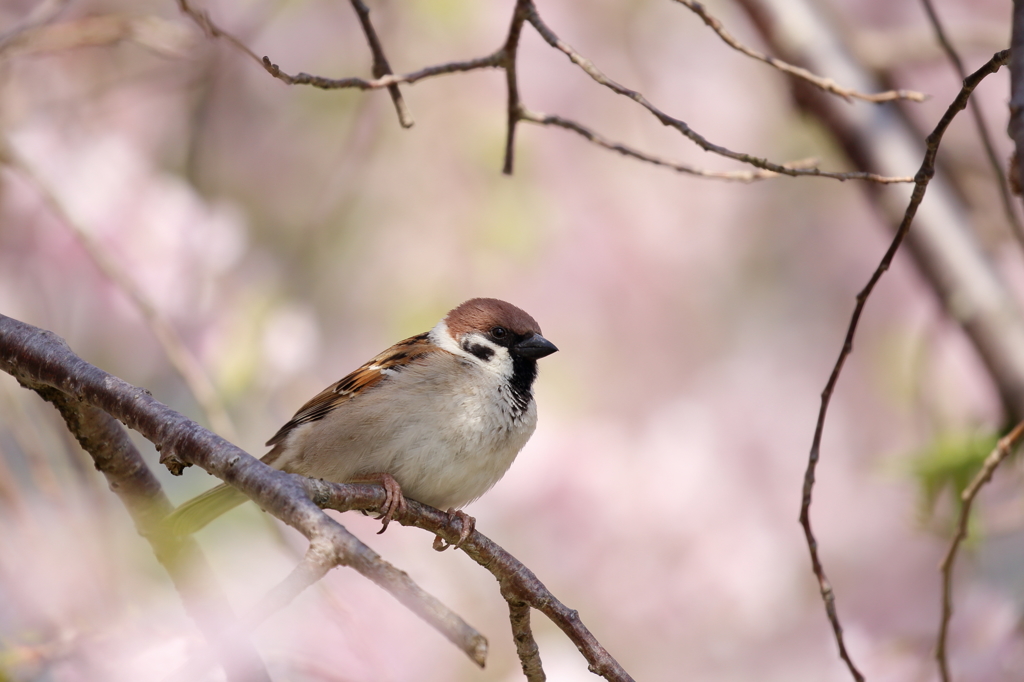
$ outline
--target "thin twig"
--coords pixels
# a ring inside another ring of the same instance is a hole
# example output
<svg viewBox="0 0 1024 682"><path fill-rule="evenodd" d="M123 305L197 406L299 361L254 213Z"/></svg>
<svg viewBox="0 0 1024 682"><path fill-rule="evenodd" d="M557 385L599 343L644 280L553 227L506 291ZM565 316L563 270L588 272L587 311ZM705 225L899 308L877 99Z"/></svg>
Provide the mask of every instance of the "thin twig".
<svg viewBox="0 0 1024 682"><path fill-rule="evenodd" d="M599 642L581 620L577 611L567 607L556 598L532 571L505 550L475 529L460 548L498 580L502 596L510 603L524 603L546 615L575 645L587 661L589 670L612 682L631 682L632 678ZM385 494L380 486L329 483L322 481L310 481L311 485L321 486L324 493L312 495L322 507L341 511L361 509L377 511L384 504ZM460 540L461 522L443 512L408 499L408 508L405 513L399 513L394 520L402 525L418 527L440 536L453 545Z"/></svg>
<svg viewBox="0 0 1024 682"><path fill-rule="evenodd" d="M948 629L953 613L952 598L953 570L959 547L968 535L968 521L974 501L982 487L990 481L996 469L1016 448L1024 437L1024 420L1008 434L999 440L996 446L986 459L981 469L961 494L961 503L956 532L940 565L942 580L941 618L935 653L942 681L950 682L951 678L949 667L947 644Z"/></svg>
<svg viewBox="0 0 1024 682"><path fill-rule="evenodd" d="M594 144L604 148L654 165L666 167L681 173L708 178L744 182L750 182L780 177L778 172L763 170L737 171L714 171L691 166L639 151L621 143L613 142L594 131L574 121L558 116L523 110L520 115L520 120L542 125L560 127L577 133ZM804 159L784 164L786 168L806 168L816 166L816 159Z"/></svg>
<svg viewBox="0 0 1024 682"><path fill-rule="evenodd" d="M791 168L771 162L766 159L733 151L711 142L689 127L686 123L663 112L646 99L641 93L616 83L600 71L595 65L558 37L541 19L532 0L522 0L526 5L527 19L547 43L564 54L594 80L616 93L632 100L644 107L663 124L677 130L704 150L782 175L823 177L841 180L855 179L866 180L882 184L897 183L908 183L914 180L909 177L888 177L866 172L834 173L816 169L803 169Z"/></svg>
<svg viewBox="0 0 1024 682"><path fill-rule="evenodd" d="M702 4L693 0L674 0L697 14L726 44L745 55L765 63L784 73L801 79L826 92L837 95L848 101L858 99L873 103L879 103L902 99L921 102L927 98L923 93L907 90L891 90L875 94L867 94L838 85L833 79L818 76L809 71L753 49L741 43L726 30L718 19L708 13Z"/></svg>
<svg viewBox="0 0 1024 682"><path fill-rule="evenodd" d="M827 615L833 629L841 656L856 681L861 682L865 679L854 664L846 649L835 605L835 597L820 560L817 543L810 524L810 510L816 467L820 457L820 449L825 420L831 398L846 359L852 351L854 338L859 321L867 300L878 281L889 268L898 250L905 238L935 170L935 160L942 137L954 117L966 107L971 94L981 81L1007 63L1010 56L1009 49L995 54L983 67L965 79L962 89L926 140L926 151L920 168L915 176L915 185L903 218L889 247L866 285L856 296L856 302L841 351L821 396L821 403L803 483L800 516L810 554L814 574L818 580Z"/></svg>
<svg viewBox="0 0 1024 682"><path fill-rule="evenodd" d="M530 22L548 43L565 54L597 82L635 101L648 110L664 124L677 130L704 150L759 168L766 173L735 177L708 172L695 175L745 181L773 177L767 174L819 177L841 180L865 180L881 184L910 183L914 179L908 176L891 177L867 172L833 172L791 164L778 164L756 156L732 151L709 141L681 121L662 112L639 93L611 81L590 62L557 37L542 21L532 0L518 0L505 42L496 52L483 57L434 65L403 75L389 74L377 76L373 79L350 77L334 79L301 72L293 75L284 71L268 57L259 58L238 39L214 24L207 13L192 7L187 0L178 0L180 9L192 19L212 38L225 38L263 66L270 75L290 85L306 85L326 90L345 89L373 90L414 83L428 78L488 68L500 68L505 71L508 91L507 117L508 121L503 169L504 174L511 174L514 163L514 140L517 123L530 113L522 105L517 82L516 57L523 21ZM617 149L635 158L687 173L681 166L639 153L630 153ZM601 146L613 148L582 132L583 127L571 128ZM547 124L556 125L556 117L549 117Z"/></svg>
<svg viewBox="0 0 1024 682"><path fill-rule="evenodd" d="M469 60L451 62L427 67L411 73L402 75L387 75L371 80L355 77L335 79L312 75L302 72L292 75L283 71L266 56L260 61L261 65L274 77L290 85L306 85L328 90L353 88L361 90L372 90L384 88L403 83L412 84L421 80L442 75L465 72L485 68L497 68L502 66L503 56L500 51L493 54Z"/></svg>
<svg viewBox="0 0 1024 682"><path fill-rule="evenodd" d="M393 73L384 52L378 36L370 20L370 10L362 0L350 0L358 16L373 56L372 74L376 78ZM415 123L397 84L393 84L387 87L401 124L402 128L411 128Z"/></svg>
<svg viewBox="0 0 1024 682"><path fill-rule="evenodd" d="M237 441L237 432L223 402L200 362L189 350L172 325L140 289L125 270L98 244L91 234L70 215L62 202L25 159L20 156L8 142L0 141L3 147L2 158L34 187L53 215L72 231L98 269L130 300L160 344L171 365L181 377L204 413L211 427L228 439Z"/></svg>
<svg viewBox="0 0 1024 682"><path fill-rule="evenodd" d="M971 113L981 141L990 165L995 173L1003 207L1012 232L1020 246L1024 247L1024 228L1016 213L1007 178L995 148L979 102L973 98L970 102ZM931 0L921 0L931 23L937 39L948 57L962 82L966 77L966 71L961 58L946 35L944 28Z"/></svg>
<svg viewBox="0 0 1024 682"><path fill-rule="evenodd" d="M518 121L522 118L523 111L518 88L517 65L517 52L523 24L526 18L527 2L523 0L517 0L507 37L505 43L499 52L503 56L502 66L506 74L507 92L507 122L506 141L503 168L503 174L512 175L514 163L514 139Z"/></svg>

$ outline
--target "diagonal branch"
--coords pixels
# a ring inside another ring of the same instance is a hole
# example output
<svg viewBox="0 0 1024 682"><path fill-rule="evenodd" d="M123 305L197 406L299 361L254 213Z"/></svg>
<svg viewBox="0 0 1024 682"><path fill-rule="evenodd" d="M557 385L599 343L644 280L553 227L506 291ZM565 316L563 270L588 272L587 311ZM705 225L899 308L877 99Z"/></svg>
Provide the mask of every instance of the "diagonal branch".
<svg viewBox="0 0 1024 682"><path fill-rule="evenodd" d="M524 603L545 614L576 646L587 660L590 671L610 681L627 682L633 679L598 641L581 620L577 611L568 608L555 597L533 572L505 550L475 529L461 547L472 559L490 572L498 580L502 595L510 605L510 616L522 615L518 604ZM342 511L357 509L377 509L384 503L384 493L379 486L347 485L316 481L323 491L315 497L326 508ZM394 520L404 525L417 527L438 535L453 545L460 540L461 522L436 509L408 500L408 511L397 515ZM539 657L530 654L524 659L521 652L521 662L533 670L540 670ZM526 642L527 649L533 648Z"/></svg>
<svg viewBox="0 0 1024 682"><path fill-rule="evenodd" d="M728 45L746 56L765 63L782 72L805 81L825 92L837 95L849 102L854 98L873 103L879 103L902 99L920 102L925 100L926 96L920 92L905 90L894 90L873 94L867 94L840 86L832 79L820 77L805 69L752 49L741 43L726 30L718 19L708 13L702 4L693 0L675 0L695 13Z"/></svg>
<svg viewBox="0 0 1024 682"><path fill-rule="evenodd" d="M609 78L590 61L558 37L541 19L532 0L522 0L526 5L527 19L547 43L564 54L595 81L616 93L634 101L646 109L664 125L675 129L704 150L781 175L822 177L842 180L859 179L885 184L911 182L911 177L888 177L866 172L838 173L823 171L816 168L807 169L791 168L751 155L733 151L711 142L695 131L684 122L665 113L651 103L639 92L621 85Z"/></svg>
<svg viewBox="0 0 1024 682"><path fill-rule="evenodd" d="M57 335L0 315L0 369L35 387L46 387L73 405L87 405L112 415L151 440L161 452L161 461L175 473L194 463L243 491L266 510L303 533L311 542L306 556L296 569L258 605L249 622L254 624L280 608L334 565L348 565L386 590L456 644L482 667L487 650L487 641L435 599L421 590L407 575L391 566L320 510L320 506L346 512L355 509L380 511L387 495L380 486L330 483L277 471L156 401L148 392L132 386L79 359ZM528 568L482 534L474 530L461 549L498 579L501 594L510 605L510 618L523 666L538 682L543 674L526 616L530 607L541 611L559 627L584 655L591 671L610 681L627 682L633 680L580 620L579 613L563 605ZM441 511L409 500L406 512L398 514L396 521L428 530L455 544L459 539L462 522Z"/></svg>
<svg viewBox="0 0 1024 682"><path fill-rule="evenodd" d="M810 510L816 467L820 457L821 440L829 404L845 362L853 349L853 340L866 302L878 281L889 268L908 232L929 184L935 173L935 159L944 133L955 116L966 107L971 94L985 77L994 73L1009 61L1010 52L1006 50L995 54L988 62L965 80L960 92L927 138L925 156L915 177L915 185L903 218L889 247L866 285L856 296L856 302L841 351L821 396L821 405L816 424L802 490L800 520L809 550L814 574L818 580L821 594L842 657L857 682L864 679L847 653L835 605L835 596L820 560L817 543L810 524Z"/></svg>
<svg viewBox="0 0 1024 682"><path fill-rule="evenodd" d="M589 141L601 147L654 165L666 167L681 173L707 178L746 182L750 182L779 177L778 173L765 170L735 171L715 171L698 168L639 151L621 143L613 142L594 131L574 121L555 115L542 114L523 109L521 113L520 120L542 125L559 127L575 132ZM788 168L803 168L814 166L816 162L814 159L791 162L784 165Z"/></svg>
<svg viewBox="0 0 1024 682"><path fill-rule="evenodd" d="M996 177L1002 204L1013 234L1020 246L1024 247L1024 228L1013 206L1009 185L996 151L987 125L984 119L981 107L977 100L971 99L970 104L971 113L986 155ZM938 41L949 58L961 81L967 77L965 68L959 55L949 40L931 0L922 0L927 15L932 25Z"/></svg>
<svg viewBox="0 0 1024 682"><path fill-rule="evenodd" d="M999 440L994 450L988 455L981 469L967 487L961 494L961 503L956 533L940 565L942 577L942 595L941 618L935 654L942 681L950 682L951 678L949 667L947 647L947 639L949 624L953 613L952 598L953 569L957 553L961 544L968 534L968 522L973 503L981 488L990 481L997 467L1014 451L1024 438L1024 420L1008 434Z"/></svg>
<svg viewBox="0 0 1024 682"><path fill-rule="evenodd" d="M176 474L194 463L238 488L266 510L300 531L319 552L327 548L338 564L349 566L387 591L461 649L482 667L487 649L487 641L447 607L417 586L407 574L393 567L325 513L312 500L323 493L315 481L273 469L227 441L155 400L149 392L131 385L85 362L71 351L65 342L55 335L0 314L0 368L23 382L51 387L78 401L102 410L149 439L161 453L161 462Z"/></svg>

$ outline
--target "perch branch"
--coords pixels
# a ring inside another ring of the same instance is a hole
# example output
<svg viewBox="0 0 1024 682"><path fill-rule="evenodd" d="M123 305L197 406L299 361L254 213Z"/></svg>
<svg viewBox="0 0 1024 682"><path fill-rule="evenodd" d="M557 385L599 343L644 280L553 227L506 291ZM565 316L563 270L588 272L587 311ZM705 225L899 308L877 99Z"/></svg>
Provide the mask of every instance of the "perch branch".
<svg viewBox="0 0 1024 682"><path fill-rule="evenodd" d="M472 559L492 573L499 583L502 596L511 604L525 603L543 613L566 634L587 660L590 671L610 681L627 682L633 679L598 641L580 619L577 611L570 609L560 602L529 569L509 553L478 531L474 531L461 547ZM324 507L341 511L357 509L377 509L384 503L384 491L378 486L338 484L316 481L324 490L315 497ZM436 509L408 500L408 509L405 514L398 514L394 520L399 523L417 527L438 535L453 545L460 540L461 522ZM528 661L531 667L539 670L539 659L534 663L532 656Z"/></svg>
<svg viewBox="0 0 1024 682"><path fill-rule="evenodd" d="M718 19L708 13L702 4L693 0L675 0L695 13L728 45L746 56L765 63L782 72L803 80L825 92L837 95L848 102L857 99L873 103L881 103L901 99L922 102L927 98L923 93L907 90L891 90L874 94L867 94L838 85L833 79L820 77L805 69L752 49L741 43L726 30Z"/></svg>
<svg viewBox="0 0 1024 682"><path fill-rule="evenodd" d="M935 173L935 160L942 137L954 117L966 107L971 94L981 81L1007 63L1010 55L1008 50L997 53L983 66L965 80L960 92L950 105L926 141L926 151L919 170L915 176L915 183L910 201L906 208L903 218L889 247L865 286L856 296L856 302L841 351L821 396L821 403L803 484L800 513L800 520L809 550L814 574L818 580L821 594L842 657L857 682L862 682L864 678L854 664L845 647L842 630L836 610L834 594L819 557L817 543L811 527L810 514L816 467L819 460L822 436L829 404L844 364L853 349L853 341L861 315L868 299L878 281L889 268L908 232L929 184Z"/></svg>
<svg viewBox="0 0 1024 682"><path fill-rule="evenodd" d="M968 521L974 501L982 487L990 481L996 469L1016 448L1024 437L1024 420L1008 434L1000 439L993 451L988 455L981 469L961 494L961 503L956 532L940 565L942 585L941 618L935 653L942 681L950 682L951 678L949 666L947 644L948 629L953 613L952 599L953 571L956 556L960 546L968 534Z"/></svg>
<svg viewBox="0 0 1024 682"><path fill-rule="evenodd" d="M223 439L157 401L147 391L133 386L87 363L73 353L62 339L51 333L0 315L0 368L23 382L46 385L64 393L70 398L101 409L149 439L161 453L161 462L177 475L186 467L195 464L238 488L269 512L300 531L318 551L330 551L340 565L349 566L385 589L456 645L479 665L483 665L487 647L485 639L435 598L423 591L403 572L389 564L316 506L313 500L322 491L315 481L275 470Z"/></svg>

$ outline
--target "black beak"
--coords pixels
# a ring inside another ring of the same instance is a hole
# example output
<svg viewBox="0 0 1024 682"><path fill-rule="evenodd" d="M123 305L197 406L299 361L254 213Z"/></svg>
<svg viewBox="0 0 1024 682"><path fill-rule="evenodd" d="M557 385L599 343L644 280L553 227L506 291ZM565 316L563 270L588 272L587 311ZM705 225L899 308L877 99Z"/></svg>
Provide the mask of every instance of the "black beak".
<svg viewBox="0 0 1024 682"><path fill-rule="evenodd" d="M511 349L512 353L530 359L538 359L549 355L557 351L557 347L538 333L534 333L513 345Z"/></svg>

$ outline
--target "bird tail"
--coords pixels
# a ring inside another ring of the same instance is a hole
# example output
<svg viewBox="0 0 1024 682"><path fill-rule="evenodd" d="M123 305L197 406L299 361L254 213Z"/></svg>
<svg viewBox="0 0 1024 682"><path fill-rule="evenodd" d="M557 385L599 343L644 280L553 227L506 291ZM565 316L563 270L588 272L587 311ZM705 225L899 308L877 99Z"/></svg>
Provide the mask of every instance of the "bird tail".
<svg viewBox="0 0 1024 682"><path fill-rule="evenodd" d="M172 534L182 537L193 534L223 514L248 500L247 496L236 488L227 484L222 484L182 504L165 518L165 524Z"/></svg>

